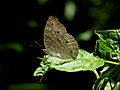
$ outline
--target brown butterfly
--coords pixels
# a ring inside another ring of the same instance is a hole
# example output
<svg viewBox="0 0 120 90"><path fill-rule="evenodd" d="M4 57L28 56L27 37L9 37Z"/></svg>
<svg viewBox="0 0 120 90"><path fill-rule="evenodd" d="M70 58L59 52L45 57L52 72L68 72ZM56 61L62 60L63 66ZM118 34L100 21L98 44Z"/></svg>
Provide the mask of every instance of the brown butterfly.
<svg viewBox="0 0 120 90"><path fill-rule="evenodd" d="M46 49L43 49L45 53L46 53L52 56L56 56L62 59L75 59L77 57L79 49L77 41L75 40L73 36L67 33L65 26L58 21L58 18L54 17L55 16L50 16L47 21L46 26L45 24L44 35L44 45Z"/></svg>

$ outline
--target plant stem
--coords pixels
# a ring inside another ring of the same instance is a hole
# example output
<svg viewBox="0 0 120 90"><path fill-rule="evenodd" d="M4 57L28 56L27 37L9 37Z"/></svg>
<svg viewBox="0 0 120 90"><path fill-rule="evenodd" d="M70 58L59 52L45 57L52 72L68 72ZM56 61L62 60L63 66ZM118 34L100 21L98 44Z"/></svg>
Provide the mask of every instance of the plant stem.
<svg viewBox="0 0 120 90"><path fill-rule="evenodd" d="M99 76L100 77L96 70L94 69L93 71L95 74L98 80Z"/></svg>
<svg viewBox="0 0 120 90"><path fill-rule="evenodd" d="M111 61L109 61L105 60L106 63L117 65L120 65L120 63L115 62Z"/></svg>

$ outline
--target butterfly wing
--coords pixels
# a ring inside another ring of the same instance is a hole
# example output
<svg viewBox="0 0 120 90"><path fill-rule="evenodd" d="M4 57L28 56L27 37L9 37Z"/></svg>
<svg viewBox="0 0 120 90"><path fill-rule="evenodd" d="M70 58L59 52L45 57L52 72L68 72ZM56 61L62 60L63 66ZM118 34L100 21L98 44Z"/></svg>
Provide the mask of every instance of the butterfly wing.
<svg viewBox="0 0 120 90"><path fill-rule="evenodd" d="M64 59L70 59L74 58L72 59L76 58L76 57L78 53L78 49L79 51L78 45L76 41L73 36L67 33L66 29L63 24L60 23L56 17L50 16L47 21L44 32L44 44L46 49L44 49L44 52L48 54L53 56L57 56Z"/></svg>

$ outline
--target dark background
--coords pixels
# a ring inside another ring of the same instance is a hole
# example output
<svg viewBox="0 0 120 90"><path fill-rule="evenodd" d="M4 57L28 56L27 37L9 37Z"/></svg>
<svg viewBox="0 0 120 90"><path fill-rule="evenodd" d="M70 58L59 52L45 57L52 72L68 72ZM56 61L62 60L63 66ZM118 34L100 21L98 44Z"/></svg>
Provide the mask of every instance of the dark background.
<svg viewBox="0 0 120 90"><path fill-rule="evenodd" d="M79 35L84 32L88 31L93 32L97 29L104 30L115 29L119 29L120 27L120 12L119 14L120 9L119 0L69 0L34 0L8 0L10 1L5 0L7 1L1 3L2 5L1 15L0 48L0 90L5 89L11 90L8 88L13 85L27 83L38 83L40 78L41 77L35 78L33 75L34 72L39 65L40 61L37 57L43 57L44 53L42 50L44 48L43 37L45 24L49 16L56 16L62 24L64 24L67 29L68 33L72 34L75 38L78 38L77 40L79 45L79 48L83 49L91 53L92 52L94 51L95 42L98 38L96 35L92 34L90 38L87 40L82 39L78 39L81 38ZM73 89L79 88L80 90L82 89L91 90L92 85L93 85L96 78L94 74L95 73L89 72L91 71L85 72L67 73L54 70L50 70L52 71L49 71L45 80L43 83L44 84L56 89L71 88L75 88ZM67 1L72 3L77 7L75 15L72 16L75 17L71 20L68 20L66 15L65 14L65 8ZM30 45L36 46L37 45L33 42L36 41L42 46L38 48L32 47ZM90 33L87 34L90 35Z"/></svg>

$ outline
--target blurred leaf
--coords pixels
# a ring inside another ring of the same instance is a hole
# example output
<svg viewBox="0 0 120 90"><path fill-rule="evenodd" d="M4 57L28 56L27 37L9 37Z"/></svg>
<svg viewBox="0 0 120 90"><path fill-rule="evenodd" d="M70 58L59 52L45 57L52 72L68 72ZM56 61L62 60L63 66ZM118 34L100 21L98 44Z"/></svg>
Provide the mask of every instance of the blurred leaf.
<svg viewBox="0 0 120 90"><path fill-rule="evenodd" d="M115 10L117 10L118 6L114 3L110 1L100 0L91 0L91 1L93 5L93 7L90 7L88 11L89 15L93 17L95 19L94 22L95 20L93 27L96 27L97 25L97 28L103 28L105 25L110 19L113 14L114 14Z"/></svg>
<svg viewBox="0 0 120 90"><path fill-rule="evenodd" d="M96 17L97 13L98 13L98 9L95 7L91 7L90 9L89 7L89 12L90 16L95 17Z"/></svg>
<svg viewBox="0 0 120 90"><path fill-rule="evenodd" d="M81 33L77 36L76 40L79 42L81 40L87 41L90 40L93 34L93 31L92 30L88 30L88 31Z"/></svg>
<svg viewBox="0 0 120 90"><path fill-rule="evenodd" d="M8 49L12 49L15 50L20 53L23 52L23 46L21 44L17 43L7 43L5 44L0 44L0 50Z"/></svg>
<svg viewBox="0 0 120 90"><path fill-rule="evenodd" d="M26 83L22 84L15 84L8 86L7 90L49 90L50 89L47 85L38 83Z"/></svg>
<svg viewBox="0 0 120 90"><path fill-rule="evenodd" d="M30 21L26 23L28 24L27 25L34 28L39 26L37 22L35 21Z"/></svg>
<svg viewBox="0 0 120 90"><path fill-rule="evenodd" d="M65 5L65 7L64 14L66 19L70 21L73 20L74 17L76 13L77 9L77 8L74 2L70 1L67 1Z"/></svg>
<svg viewBox="0 0 120 90"><path fill-rule="evenodd" d="M38 0L36 1L40 4L38 5L45 5L45 3L49 0Z"/></svg>
<svg viewBox="0 0 120 90"><path fill-rule="evenodd" d="M97 6L101 4L102 2L102 0L90 0L93 4Z"/></svg>

